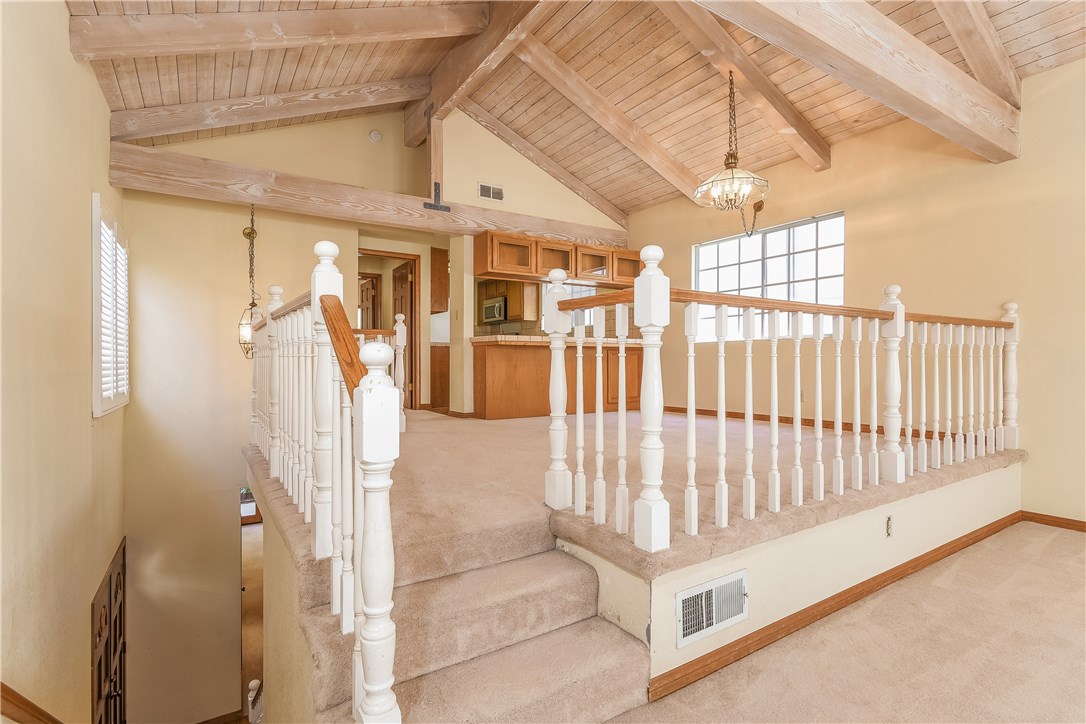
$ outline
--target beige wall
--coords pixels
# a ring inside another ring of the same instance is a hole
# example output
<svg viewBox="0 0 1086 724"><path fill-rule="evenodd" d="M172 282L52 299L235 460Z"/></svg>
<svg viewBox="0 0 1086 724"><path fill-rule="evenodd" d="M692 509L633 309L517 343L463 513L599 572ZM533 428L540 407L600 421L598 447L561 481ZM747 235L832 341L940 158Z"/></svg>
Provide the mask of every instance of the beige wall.
<svg viewBox="0 0 1086 724"><path fill-rule="evenodd" d="M758 224L764 227L844 209L846 224L846 305L878 306L884 284L899 283L907 309L996 319L1005 301L1019 303L1023 329L1019 355L1022 444L1031 454L1024 473L1023 506L1029 510L1081 519L1086 518L1086 480L1080 467L1067 465L1066 452L1082 450L1083 403L1086 398L1086 363L1083 338L1069 335L1064 321L1086 315L1082 290L1086 256L1086 132L1085 123L1086 60L1029 78L1023 84L1022 158L995 166L909 121L905 121L833 146L832 169L816 174L798 160L764 171L774 188ZM690 288L691 244L740 233L738 216L700 209L683 198L631 216L631 247L659 243L667 252L663 265L675 286ZM665 386L666 404L684 405L684 366L681 311L676 305L665 337L664 354ZM739 346L729 344L729 409L742 409ZM700 407L714 407L711 362L703 358L699 364ZM791 342L781 346L782 356L791 357ZM781 400L790 401L790 383L785 384ZM756 344L757 355L765 355L766 342ZM782 365L781 377L788 381L791 368Z"/></svg>
<svg viewBox="0 0 1086 724"><path fill-rule="evenodd" d="M4 107L2 111L3 262L2 373L2 519L3 569L2 680L63 721L88 721L91 714L91 601L123 535L121 458L124 409L95 420L91 416L92 374L91 344L92 256L91 193L97 191L123 224L121 196L107 185L108 111L89 65L76 63L68 50L67 9L62 3L39 4L0 2Z"/></svg>

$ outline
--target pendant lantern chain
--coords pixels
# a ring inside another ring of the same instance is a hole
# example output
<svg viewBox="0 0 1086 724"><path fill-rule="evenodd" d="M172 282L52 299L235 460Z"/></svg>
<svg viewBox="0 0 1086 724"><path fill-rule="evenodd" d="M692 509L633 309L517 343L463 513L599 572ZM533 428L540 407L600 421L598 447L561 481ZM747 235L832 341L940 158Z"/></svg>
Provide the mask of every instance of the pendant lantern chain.
<svg viewBox="0 0 1086 724"><path fill-rule="evenodd" d="M738 166L737 122L736 119L735 94L733 72L729 70L729 138L728 155Z"/></svg>
<svg viewBox="0 0 1086 724"><path fill-rule="evenodd" d="M243 230L243 236L248 239L249 245L248 249L249 255L249 283L251 299L250 307L257 307L256 301L259 296L255 291L255 240L257 233L255 226L255 205L251 205L250 212L250 225Z"/></svg>

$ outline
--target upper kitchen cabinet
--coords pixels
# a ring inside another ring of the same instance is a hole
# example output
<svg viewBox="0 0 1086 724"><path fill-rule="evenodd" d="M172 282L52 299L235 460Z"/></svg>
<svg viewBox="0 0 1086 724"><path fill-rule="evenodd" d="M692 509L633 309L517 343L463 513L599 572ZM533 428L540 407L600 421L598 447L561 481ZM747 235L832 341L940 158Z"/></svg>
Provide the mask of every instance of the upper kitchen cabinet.
<svg viewBox="0 0 1086 724"><path fill-rule="evenodd" d="M580 280L602 282L612 282L612 271L613 251L607 248L579 245L575 248L577 252L576 266L577 270L576 278Z"/></svg>
<svg viewBox="0 0 1086 724"><path fill-rule="evenodd" d="M569 279L593 286L624 288L632 285L642 266L638 251L572 243L494 231L487 231L474 236L474 276L485 278L545 282L551 270L558 268L565 271Z"/></svg>
<svg viewBox="0 0 1086 724"><path fill-rule="evenodd" d="M613 264L612 271L612 281L624 287L631 287L644 266L640 259L640 252L636 250L621 250L617 249L612 251Z"/></svg>
<svg viewBox="0 0 1086 724"><path fill-rule="evenodd" d="M563 269L567 274L568 278L575 278L576 248L574 244L540 239L537 243L537 264L536 273L543 277L547 277L552 269Z"/></svg>
<svg viewBox="0 0 1086 724"><path fill-rule="evenodd" d="M530 237L491 231L487 231L476 236L474 249L475 275L496 274L504 274L533 276L537 275L537 240Z"/></svg>

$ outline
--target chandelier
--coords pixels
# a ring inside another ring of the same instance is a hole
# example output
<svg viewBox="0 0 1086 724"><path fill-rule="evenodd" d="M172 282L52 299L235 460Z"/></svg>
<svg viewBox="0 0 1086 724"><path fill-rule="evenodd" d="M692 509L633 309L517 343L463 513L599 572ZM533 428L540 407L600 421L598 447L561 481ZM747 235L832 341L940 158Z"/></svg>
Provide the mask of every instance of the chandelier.
<svg viewBox="0 0 1086 724"><path fill-rule="evenodd" d="M728 149L725 159L725 168L700 184L695 190L694 201L701 206L715 208L722 211L740 211L745 233L749 236L754 233L757 214L764 208L764 198L768 195L770 188L769 182L756 174L739 168L739 161L736 124L735 95L733 73L729 70L729 140ZM745 208L748 201L752 202L753 215L749 231L745 217Z"/></svg>
<svg viewBox="0 0 1086 724"><path fill-rule="evenodd" d="M255 240L257 233L255 226L255 207L251 205L250 214L250 223L242 232L244 238L248 240L249 266L249 275L250 303L243 313L238 324L239 336L239 344L246 359L251 359L253 355L253 324L259 316L259 310L257 306L257 295L255 291Z"/></svg>

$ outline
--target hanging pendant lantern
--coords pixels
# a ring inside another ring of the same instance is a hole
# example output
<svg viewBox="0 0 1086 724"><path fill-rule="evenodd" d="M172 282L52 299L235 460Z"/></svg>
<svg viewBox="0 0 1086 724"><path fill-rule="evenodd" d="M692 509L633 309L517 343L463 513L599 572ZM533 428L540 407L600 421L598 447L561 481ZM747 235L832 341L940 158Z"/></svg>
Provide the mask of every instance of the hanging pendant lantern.
<svg viewBox="0 0 1086 724"><path fill-rule="evenodd" d="M255 226L255 207L251 205L250 214L250 224L242 232L244 238L248 240L249 262L249 284L251 301L242 314L238 324L239 344L246 359L253 359L253 324L260 317L257 305L257 295L255 291L255 240L257 233Z"/></svg>

